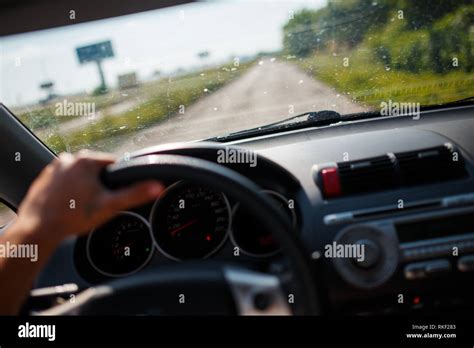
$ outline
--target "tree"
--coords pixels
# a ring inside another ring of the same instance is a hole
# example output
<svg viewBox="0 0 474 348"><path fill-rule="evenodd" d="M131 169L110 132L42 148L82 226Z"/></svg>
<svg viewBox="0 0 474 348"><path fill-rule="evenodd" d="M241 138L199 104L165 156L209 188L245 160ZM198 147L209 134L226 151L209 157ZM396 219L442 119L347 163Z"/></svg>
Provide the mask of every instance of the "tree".
<svg viewBox="0 0 474 348"><path fill-rule="evenodd" d="M293 18L289 20L283 29L284 35L283 44L285 49L288 53L303 57L308 55L317 47L319 43L323 42L325 35L324 31L322 31L317 27L324 24L324 16L326 9L315 11L304 9L295 14Z"/></svg>
<svg viewBox="0 0 474 348"><path fill-rule="evenodd" d="M309 55L315 48L324 48L330 42L340 46L354 47L363 41L365 35L370 28L386 23L390 8L388 4L394 0L379 3L363 0L352 0L340 1L330 0L326 7L316 11L304 9L294 15L284 27L284 47L287 52L302 57Z"/></svg>
<svg viewBox="0 0 474 348"><path fill-rule="evenodd" d="M410 29L415 29L428 28L432 27L434 23L449 13L453 12L460 7L472 4L472 0L415 0L417 1L409 0L399 0L397 6L398 4L399 9L403 10L408 20L407 24Z"/></svg>

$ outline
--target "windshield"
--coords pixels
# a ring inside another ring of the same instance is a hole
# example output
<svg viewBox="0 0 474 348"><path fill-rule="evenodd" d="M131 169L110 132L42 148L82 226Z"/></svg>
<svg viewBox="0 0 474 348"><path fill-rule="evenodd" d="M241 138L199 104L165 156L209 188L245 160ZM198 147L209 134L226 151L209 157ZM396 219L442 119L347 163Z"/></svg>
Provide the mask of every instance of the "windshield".
<svg viewBox="0 0 474 348"><path fill-rule="evenodd" d="M345 114L374 110L386 115L396 115L405 110L416 114L420 106L440 104L469 97L474 89L474 7L471 0L445 0L407 1L403 0L275 1L223 1L194 3L132 15L0 38L1 68L0 98L34 133L56 152L90 149L114 152L121 155L152 145L201 139L260 126L309 111L332 110ZM69 14L72 22L76 14L72 10Z"/></svg>

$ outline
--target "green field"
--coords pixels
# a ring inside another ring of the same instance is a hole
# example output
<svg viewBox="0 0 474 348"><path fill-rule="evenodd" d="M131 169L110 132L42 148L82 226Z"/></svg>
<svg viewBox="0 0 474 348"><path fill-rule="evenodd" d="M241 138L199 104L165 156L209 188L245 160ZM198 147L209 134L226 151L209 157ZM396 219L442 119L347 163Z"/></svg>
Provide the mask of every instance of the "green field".
<svg viewBox="0 0 474 348"><path fill-rule="evenodd" d="M474 96L474 6L470 0L427 0L423 1L385 0L374 2L362 0L328 0L328 6L317 10L303 9L284 25L284 54L292 56L302 69L353 100L373 108L379 107L381 102L390 100L400 102L418 103L422 105L431 105L444 103Z"/></svg>
<svg viewBox="0 0 474 348"><path fill-rule="evenodd" d="M423 105L430 105L442 102L452 101L472 96L474 89L474 72L457 71L441 74L430 72L424 72L414 73L389 69L380 62L376 60L368 50L362 50L354 49L354 50L333 54L326 52L317 53L310 57L299 60L298 63L301 68L316 78L335 88L339 92L346 95L356 102L375 108L379 107L381 102L390 99L394 101L419 103ZM348 58L348 67L343 64L345 58Z"/></svg>

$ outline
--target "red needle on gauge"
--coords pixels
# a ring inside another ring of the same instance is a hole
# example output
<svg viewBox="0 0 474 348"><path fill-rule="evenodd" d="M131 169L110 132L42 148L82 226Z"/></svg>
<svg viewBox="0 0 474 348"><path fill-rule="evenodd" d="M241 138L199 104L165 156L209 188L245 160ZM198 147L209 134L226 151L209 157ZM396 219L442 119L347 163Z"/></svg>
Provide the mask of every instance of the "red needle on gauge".
<svg viewBox="0 0 474 348"><path fill-rule="evenodd" d="M175 236L177 233L186 228L192 225L198 221L198 219L197 219L190 221L179 227L169 232L172 235L170 236Z"/></svg>

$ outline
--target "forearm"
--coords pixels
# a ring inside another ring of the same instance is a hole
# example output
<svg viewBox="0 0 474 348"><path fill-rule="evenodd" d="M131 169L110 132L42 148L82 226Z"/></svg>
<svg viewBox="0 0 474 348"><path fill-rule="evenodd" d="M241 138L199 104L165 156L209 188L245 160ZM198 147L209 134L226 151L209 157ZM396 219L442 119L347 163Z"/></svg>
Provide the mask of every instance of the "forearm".
<svg viewBox="0 0 474 348"><path fill-rule="evenodd" d="M21 219L17 219L0 237L0 246L2 250L0 257L0 282L2 289L2 295L0 298L0 314L7 314L12 315L18 313L23 303L26 299L35 279L54 251L61 241L55 234L36 228L32 228L22 225ZM18 252L20 247L24 250L35 250L36 255L19 255L19 253L14 254L15 247Z"/></svg>

